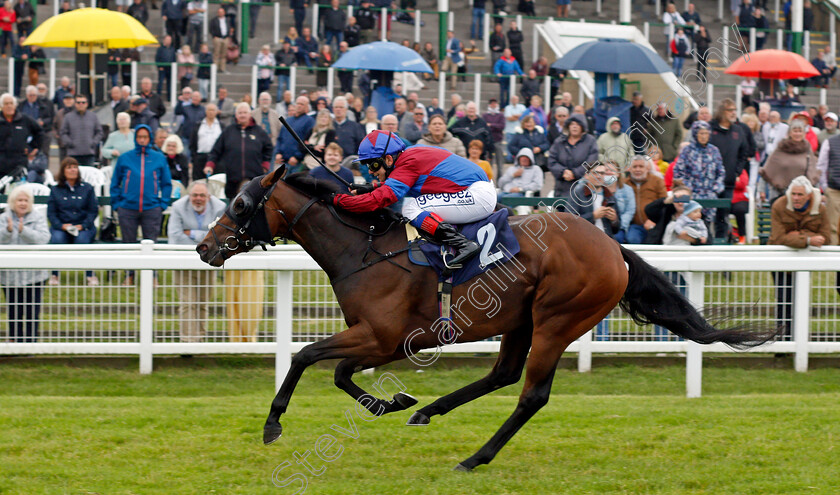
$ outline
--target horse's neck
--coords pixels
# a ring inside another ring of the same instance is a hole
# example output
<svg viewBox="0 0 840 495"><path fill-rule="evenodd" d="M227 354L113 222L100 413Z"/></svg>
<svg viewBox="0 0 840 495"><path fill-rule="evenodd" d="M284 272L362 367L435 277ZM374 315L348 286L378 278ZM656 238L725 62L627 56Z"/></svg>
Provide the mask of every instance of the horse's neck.
<svg viewBox="0 0 840 495"><path fill-rule="evenodd" d="M337 221L323 204L317 202L300 219L293 229L293 237L326 273L331 280L346 274L350 270L362 265L362 259L368 246L368 241L363 233L352 229ZM353 224L359 223L349 219L344 219ZM358 225L362 231L368 227ZM378 241L373 242L378 245Z"/></svg>

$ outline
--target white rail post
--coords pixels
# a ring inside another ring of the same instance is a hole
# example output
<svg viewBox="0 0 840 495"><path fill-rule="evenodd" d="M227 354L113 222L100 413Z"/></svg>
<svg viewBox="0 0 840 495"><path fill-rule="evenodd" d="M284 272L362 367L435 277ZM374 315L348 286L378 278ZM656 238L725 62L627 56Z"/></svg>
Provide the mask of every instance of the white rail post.
<svg viewBox="0 0 840 495"><path fill-rule="evenodd" d="M289 66L290 74L290 78L289 89L292 95L298 94L296 92L296 83L297 69L296 65Z"/></svg>
<svg viewBox="0 0 840 495"><path fill-rule="evenodd" d="M661 0L655 0L655 9L654 13L656 18L659 19L661 14Z"/></svg>
<svg viewBox="0 0 840 495"><path fill-rule="evenodd" d="M516 94L516 76L517 75L513 74L509 76L510 78L510 85L508 97L510 100L510 97ZM530 104L528 101L528 105Z"/></svg>
<svg viewBox="0 0 840 495"><path fill-rule="evenodd" d="M577 80L578 84L578 104L580 105L584 105L585 103L585 95L583 87L583 85L580 79Z"/></svg>
<svg viewBox="0 0 840 495"><path fill-rule="evenodd" d="M483 18L482 34L483 38L483 49L484 53L490 53L489 34L490 36L490 13L485 11Z"/></svg>
<svg viewBox="0 0 840 495"><path fill-rule="evenodd" d="M53 16L55 16L59 15L60 8L60 4L61 0L54 0L53 5Z"/></svg>
<svg viewBox="0 0 840 495"><path fill-rule="evenodd" d="M55 91L56 81L56 61L54 58L50 58L49 61L49 95L54 95Z"/></svg>
<svg viewBox="0 0 840 495"><path fill-rule="evenodd" d="M710 110L713 108L714 96L714 84L708 84L707 86L706 105Z"/></svg>
<svg viewBox="0 0 840 495"><path fill-rule="evenodd" d="M275 327L277 348L275 358L275 391L279 390L285 377L288 373L291 365L291 356L290 345L292 338L293 300L293 271L279 271L276 276L275 299L276 316Z"/></svg>
<svg viewBox="0 0 840 495"><path fill-rule="evenodd" d="M384 6L381 10L380 19L380 37L381 41L387 41L387 28L389 19L388 18L388 10Z"/></svg>
<svg viewBox="0 0 840 495"><path fill-rule="evenodd" d="M153 363L152 346L153 338L154 274L153 270L145 269L140 271L140 323L139 342L140 346L139 357L139 366L141 374L151 374L153 369ZM152 256L154 248L154 242L150 240L146 239L141 241L140 246L141 253L145 256Z"/></svg>
<svg viewBox="0 0 840 495"><path fill-rule="evenodd" d="M334 80L335 70L332 66L327 69L327 87L328 97L331 102L334 97L335 85Z"/></svg>
<svg viewBox="0 0 840 495"><path fill-rule="evenodd" d="M204 12L202 26L202 39L206 42L210 39L208 38L209 28L209 18L208 1L204 0L202 8L204 9ZM212 43L208 43L208 44L212 46Z"/></svg>
<svg viewBox="0 0 840 495"><path fill-rule="evenodd" d="M780 4L780 0L775 0L775 21L778 25L780 18L780 11L782 10Z"/></svg>
<svg viewBox="0 0 840 495"><path fill-rule="evenodd" d="M820 88L820 105L826 105L827 103L827 89L825 88Z"/></svg>
<svg viewBox="0 0 840 495"><path fill-rule="evenodd" d="M539 35L536 26L532 31L532 59L535 63L537 59L539 51ZM522 71L527 72L524 67Z"/></svg>
<svg viewBox="0 0 840 495"><path fill-rule="evenodd" d="M723 18L724 6L724 0L718 0L717 11L717 20L722 20ZM776 22L778 22L778 13L777 16Z"/></svg>
<svg viewBox="0 0 840 495"><path fill-rule="evenodd" d="M775 47L779 50L783 50L784 48L784 30L782 29L778 29L777 32L777 47ZM778 12L777 15L778 17ZM778 23L778 18L777 21Z"/></svg>
<svg viewBox="0 0 840 495"><path fill-rule="evenodd" d="M448 24L447 29L450 31L454 31L454 19L455 13L451 11L450 11L447 17L448 19Z"/></svg>
<svg viewBox="0 0 840 495"><path fill-rule="evenodd" d="M809 357L808 352L810 317L810 305L811 273L808 271L797 271L794 275L793 300L793 316L792 327L795 346L795 354L794 359L795 371L800 372L806 372L808 369L808 361Z"/></svg>
<svg viewBox="0 0 840 495"><path fill-rule="evenodd" d="M481 107L481 73L474 73L474 101L477 107L477 110L480 115Z"/></svg>
<svg viewBox="0 0 840 495"><path fill-rule="evenodd" d="M743 104L741 98L741 88L740 84L739 84L735 86L735 95L736 113L739 118L742 112L742 106Z"/></svg>
<svg viewBox="0 0 840 495"><path fill-rule="evenodd" d="M832 20L831 24L832 28L832 32L830 34L829 48L830 48L829 54L829 58L833 64L836 60L836 50L837 36L836 32L833 31L835 24Z"/></svg>
<svg viewBox="0 0 840 495"><path fill-rule="evenodd" d="M280 4L276 2L273 5L273 17L274 31L273 36L274 42L280 42Z"/></svg>
<svg viewBox="0 0 840 495"><path fill-rule="evenodd" d="M320 4L315 0L312 4L312 36L316 38L318 37L319 14L319 10Z"/></svg>
<svg viewBox="0 0 840 495"><path fill-rule="evenodd" d="M602 12L602 1L600 0L596 0L595 7L596 14L599 16L601 16Z"/></svg>
<svg viewBox="0 0 840 495"><path fill-rule="evenodd" d="M551 118L550 112L551 108L551 77L547 75L544 78L544 93L543 97L544 105L544 111L550 122Z"/></svg>
<svg viewBox="0 0 840 495"><path fill-rule="evenodd" d="M578 339L579 350L578 351L578 372L583 373L590 372L592 367L592 341L593 329L587 332Z"/></svg>
<svg viewBox="0 0 840 495"><path fill-rule="evenodd" d="M136 94L138 91L138 61L131 61L131 88L132 94Z"/></svg>
<svg viewBox="0 0 840 495"><path fill-rule="evenodd" d="M172 62L170 68L170 105L173 112L177 103L178 89L177 66L177 62Z"/></svg>
<svg viewBox="0 0 840 495"><path fill-rule="evenodd" d="M415 10L414 25L414 40L417 44L421 42L421 11L418 9ZM487 49L484 50L487 51Z"/></svg>
<svg viewBox="0 0 840 495"><path fill-rule="evenodd" d="M252 66L251 75L250 87L250 91L252 98L252 102L257 102L258 98L257 90L258 84L257 85L259 67L256 63Z"/></svg>
<svg viewBox="0 0 840 495"><path fill-rule="evenodd" d="M647 42L650 43L650 23L646 21L643 25L643 30L644 36Z"/></svg>
<svg viewBox="0 0 840 495"><path fill-rule="evenodd" d="M438 89L438 95L439 105L442 109L445 104L446 75L446 74L441 68L439 72Z"/></svg>
<svg viewBox="0 0 840 495"><path fill-rule="evenodd" d="M217 82L218 68L216 63L212 63L210 69L210 88L209 90L208 101L215 101L217 93Z"/></svg>
<svg viewBox="0 0 840 495"><path fill-rule="evenodd" d="M702 349L699 343L687 341L686 356L686 394L687 398L699 398L702 394ZM695 308L699 310L704 306L705 273L701 272L689 272L688 287L688 298Z"/></svg>
<svg viewBox="0 0 840 495"><path fill-rule="evenodd" d="M810 31L804 31L803 48L803 55L806 60L811 60L810 51L811 46L810 39Z"/></svg>
<svg viewBox="0 0 840 495"><path fill-rule="evenodd" d="M728 29L724 29L722 35L724 41L723 42L723 52L724 58L725 60L729 60L729 33Z"/></svg>
<svg viewBox="0 0 840 495"><path fill-rule="evenodd" d="M7 60L8 88L8 92L13 95L17 96L14 90L14 76L13 78L14 70L14 58L10 56Z"/></svg>
<svg viewBox="0 0 840 495"><path fill-rule="evenodd" d="M749 39L750 47L749 51L752 52L756 51L756 29L755 27L751 27L749 33Z"/></svg>

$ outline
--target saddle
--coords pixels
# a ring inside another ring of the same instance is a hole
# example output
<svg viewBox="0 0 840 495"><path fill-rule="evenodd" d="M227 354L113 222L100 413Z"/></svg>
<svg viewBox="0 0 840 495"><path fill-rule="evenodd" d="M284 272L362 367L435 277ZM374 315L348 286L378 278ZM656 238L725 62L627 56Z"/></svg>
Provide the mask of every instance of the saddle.
<svg viewBox="0 0 840 495"><path fill-rule="evenodd" d="M494 213L488 217L475 223L456 225L457 229L469 239L478 243L482 248L479 254L466 262L460 270L451 271L444 262L445 247L434 243L410 224L406 224L409 260L416 265L432 267L438 275L438 298L440 320L445 326L440 330L445 342L452 341L455 337L451 322L450 310L452 288L474 278L482 273L508 261L519 252L520 246L507 221L509 211L504 209Z"/></svg>

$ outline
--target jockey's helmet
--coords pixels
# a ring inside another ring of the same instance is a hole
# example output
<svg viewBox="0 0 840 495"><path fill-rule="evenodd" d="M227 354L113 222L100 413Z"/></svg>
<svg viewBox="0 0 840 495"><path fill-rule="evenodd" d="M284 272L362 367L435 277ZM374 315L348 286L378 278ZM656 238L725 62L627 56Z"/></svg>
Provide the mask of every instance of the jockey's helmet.
<svg viewBox="0 0 840 495"><path fill-rule="evenodd" d="M385 165L384 157L388 155L397 155L406 149L406 145L402 139L395 133L388 131L378 130L374 130L365 137L360 144L358 150L358 159L354 162L359 162L367 165L371 171L377 170L381 167Z"/></svg>

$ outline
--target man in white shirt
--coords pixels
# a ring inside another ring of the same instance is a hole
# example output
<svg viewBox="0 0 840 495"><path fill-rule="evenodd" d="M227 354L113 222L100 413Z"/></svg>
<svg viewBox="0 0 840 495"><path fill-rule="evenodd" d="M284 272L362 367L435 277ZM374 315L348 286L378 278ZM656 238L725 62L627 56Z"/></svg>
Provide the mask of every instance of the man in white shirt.
<svg viewBox="0 0 840 495"><path fill-rule="evenodd" d="M780 113L776 111L772 111L769 115L769 120L762 127L762 133L764 137L766 145L765 148L765 154L769 157L776 148L782 139L786 138L788 131L788 125L782 122L781 121Z"/></svg>

